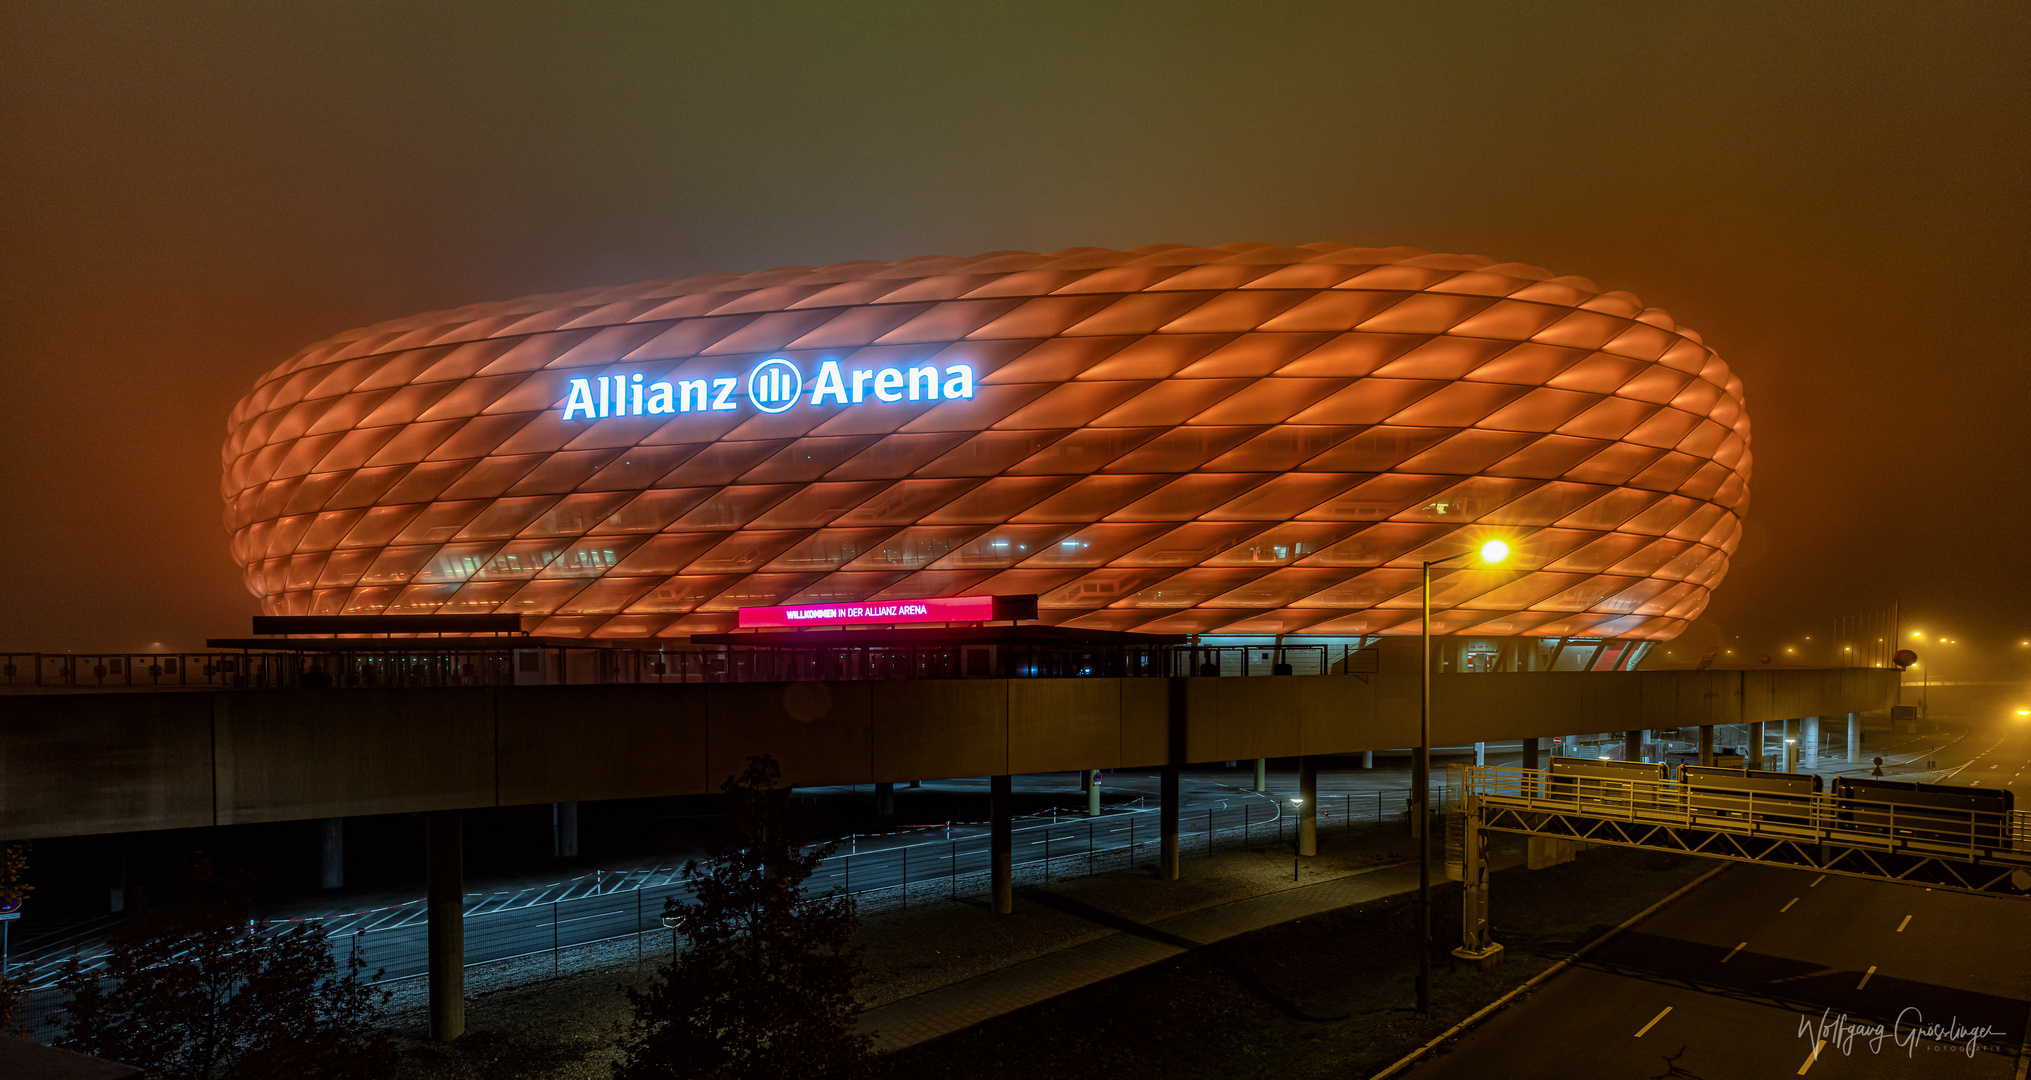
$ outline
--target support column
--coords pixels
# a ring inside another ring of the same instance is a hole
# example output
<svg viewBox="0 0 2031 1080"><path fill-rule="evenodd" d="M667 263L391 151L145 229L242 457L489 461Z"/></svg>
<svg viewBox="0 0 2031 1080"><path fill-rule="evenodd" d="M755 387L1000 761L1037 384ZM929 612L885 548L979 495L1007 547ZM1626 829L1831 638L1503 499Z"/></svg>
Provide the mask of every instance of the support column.
<svg viewBox="0 0 2031 1080"><path fill-rule="evenodd" d="M426 812L428 998L430 1038L444 1043L454 1040L464 1033L463 970L463 884L461 811L454 810Z"/></svg>
<svg viewBox="0 0 2031 1080"><path fill-rule="evenodd" d="M1714 745L1715 739L1714 728L1711 724L1698 727L1698 758L1700 766L1711 767L1714 763Z"/></svg>
<svg viewBox="0 0 2031 1080"><path fill-rule="evenodd" d="M998 775L990 778L991 858L991 889L995 911L999 914L1010 914L1012 910L1012 775Z"/></svg>
<svg viewBox="0 0 2031 1080"><path fill-rule="evenodd" d="M1754 722L1749 725L1749 741L1745 749L1745 768L1754 771L1764 771L1766 731L1764 722Z"/></svg>
<svg viewBox="0 0 2031 1080"><path fill-rule="evenodd" d="M1798 761L1798 753L1799 719L1789 718L1783 721L1782 730L1782 771L1789 773L1797 771Z"/></svg>
<svg viewBox="0 0 2031 1080"><path fill-rule="evenodd" d="M1259 793L1267 791L1267 758L1257 758L1254 763L1253 791Z"/></svg>
<svg viewBox="0 0 2031 1080"><path fill-rule="evenodd" d="M1847 744L1846 763L1851 764L1859 764L1861 757L1861 732L1860 717L1858 713L1850 712L1847 716Z"/></svg>
<svg viewBox="0 0 2031 1080"><path fill-rule="evenodd" d="M1640 761L1642 756L1642 748L1643 730L1630 730L1625 733L1625 761Z"/></svg>
<svg viewBox="0 0 2031 1080"><path fill-rule="evenodd" d="M1299 758L1299 796L1302 800L1298 807L1298 855L1303 856L1315 856L1317 852L1317 769L1315 757L1308 756Z"/></svg>
<svg viewBox="0 0 2031 1080"><path fill-rule="evenodd" d="M1163 880L1177 880L1180 876L1179 837L1179 783L1180 767L1174 763L1161 766L1160 779L1160 875Z"/></svg>
<svg viewBox="0 0 2031 1080"><path fill-rule="evenodd" d="M1819 761L1820 726L1819 716L1805 717L1800 722L1800 763L1806 770L1817 769Z"/></svg>
<svg viewBox="0 0 2031 1080"><path fill-rule="evenodd" d="M1521 749L1520 766L1525 769L1534 770L1541 768L1540 762L1539 739L1532 737L1521 740Z"/></svg>
<svg viewBox="0 0 2031 1080"><path fill-rule="evenodd" d="M893 817L895 812L894 795L894 784L890 782L876 782L875 787L877 806L877 816L883 818Z"/></svg>
<svg viewBox="0 0 2031 1080"><path fill-rule="evenodd" d="M1503 947L1492 939L1488 924L1488 873L1478 821L1478 796L1469 796L1463 801L1462 910L1461 946L1452 951L1455 971L1484 971L1501 962Z"/></svg>
<svg viewBox="0 0 2031 1080"><path fill-rule="evenodd" d="M1089 817L1096 817L1102 814L1101 794L1101 770L1085 770L1084 775L1086 783L1087 807L1087 813Z"/></svg>
<svg viewBox="0 0 2031 1080"><path fill-rule="evenodd" d="M1374 766L1374 751L1363 751L1361 757L1361 767L1364 769L1372 769Z"/></svg>
<svg viewBox="0 0 2031 1080"><path fill-rule="evenodd" d="M327 818L319 822L320 876L320 889L336 889L343 886L343 818Z"/></svg>
<svg viewBox="0 0 2031 1080"><path fill-rule="evenodd" d="M1486 742L1476 742L1473 744L1474 758L1474 763L1477 767L1486 765Z"/></svg>
<svg viewBox="0 0 2031 1080"><path fill-rule="evenodd" d="M578 807L577 802L553 803L553 856L561 858L576 858L579 850Z"/></svg>

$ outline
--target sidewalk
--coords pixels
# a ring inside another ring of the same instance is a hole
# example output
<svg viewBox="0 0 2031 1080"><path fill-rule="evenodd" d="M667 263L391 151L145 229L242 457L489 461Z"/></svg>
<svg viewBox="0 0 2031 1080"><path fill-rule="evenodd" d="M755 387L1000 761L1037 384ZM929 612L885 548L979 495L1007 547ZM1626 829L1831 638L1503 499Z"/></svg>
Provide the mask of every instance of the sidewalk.
<svg viewBox="0 0 2031 1080"><path fill-rule="evenodd" d="M944 1035L1050 998L1225 939L1298 918L1417 889L1417 864L1412 860L1364 870L1351 875L1222 904L1144 924L1099 911L1070 898L1041 892L1020 894L1022 900L1078 914L1116 931L1105 936L863 1012L858 1029L873 1036L878 1052L890 1052ZM1520 864L1521 851L1503 851L1491 857L1491 869ZM1444 881L1443 863L1434 858L1434 885Z"/></svg>

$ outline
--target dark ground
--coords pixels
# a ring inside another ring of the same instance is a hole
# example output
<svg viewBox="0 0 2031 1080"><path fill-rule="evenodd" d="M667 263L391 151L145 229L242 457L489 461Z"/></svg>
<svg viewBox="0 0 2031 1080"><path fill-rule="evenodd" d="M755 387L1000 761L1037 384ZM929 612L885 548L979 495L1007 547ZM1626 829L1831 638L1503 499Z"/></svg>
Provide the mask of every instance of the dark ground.
<svg viewBox="0 0 2031 1080"><path fill-rule="evenodd" d="M1541 871L1509 870L1493 875L1492 921L1508 961L1487 975L1454 975L1446 952L1457 938L1459 887L1450 883L1434 892L1434 931L1446 945L1434 951L1434 1014L1426 1019L1413 1012L1415 956L1404 947L1415 930L1414 896L1354 906L1237 937L897 1053L891 1059L897 1078L1048 1076L1056 1080L1133 1076L1299 1079L1366 1077L1718 863L1652 853L1596 848L1565 865Z"/></svg>

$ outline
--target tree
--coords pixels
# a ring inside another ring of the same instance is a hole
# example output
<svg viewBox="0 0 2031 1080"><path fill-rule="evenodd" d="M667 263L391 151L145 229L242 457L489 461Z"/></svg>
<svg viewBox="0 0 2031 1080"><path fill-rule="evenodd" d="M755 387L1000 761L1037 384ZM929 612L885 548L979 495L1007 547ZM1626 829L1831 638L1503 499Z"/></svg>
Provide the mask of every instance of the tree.
<svg viewBox="0 0 2031 1080"><path fill-rule="evenodd" d="M26 870L29 844L19 843L0 848L0 911L17 911L33 888L21 881ZM27 991L27 977L0 971L0 1036L11 1029L13 1019Z"/></svg>
<svg viewBox="0 0 2031 1080"><path fill-rule="evenodd" d="M104 969L89 971L74 957L60 977L69 998L61 1019L69 1046L136 1065L163 1080L266 1080L283 1077L328 1080L386 1077L396 1062L392 1043L375 1029L379 1011L389 996L360 979L365 963L355 955L338 964L323 927L308 922L277 926L251 918L251 879L240 873L219 878L202 858L187 866L174 908L155 907L142 898L133 917L111 933Z"/></svg>
<svg viewBox="0 0 2031 1080"><path fill-rule="evenodd" d="M806 881L833 846L811 847L790 819L788 795L775 760L750 757L744 773L724 783L728 814L724 833L707 845L705 859L687 861L683 872L694 896L689 903L674 897L664 906L687 947L644 988L626 990L634 1011L622 1034L622 1056L613 1066L615 1080L662 1080L679 1077L718 1080L857 1080L878 1074L871 1040L853 1030L859 1007L852 990L863 969L859 947L850 944L858 919L847 895L806 896Z"/></svg>

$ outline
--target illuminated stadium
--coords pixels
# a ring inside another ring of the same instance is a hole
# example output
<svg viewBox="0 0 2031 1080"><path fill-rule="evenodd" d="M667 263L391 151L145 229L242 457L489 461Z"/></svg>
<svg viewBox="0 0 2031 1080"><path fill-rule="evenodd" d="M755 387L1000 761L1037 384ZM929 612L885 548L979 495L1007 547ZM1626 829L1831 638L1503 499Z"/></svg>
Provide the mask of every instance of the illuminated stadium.
<svg viewBox="0 0 2031 1080"><path fill-rule="evenodd" d="M515 613L532 632L557 637L672 641L731 630L741 607L1037 593L1040 621L1074 628L1244 638L1362 639L1419 632L1419 565L1501 538L1515 553L1503 567L1434 570L1434 633L1494 643L1460 665L1484 670L1537 640L1595 642L1593 666L1632 666L1646 643L1672 638L1703 610L1739 539L1751 462L1741 383L1696 334L1627 293L1489 258L1319 244L1007 252L717 274L468 306L350 331L309 347L263 376L230 416L222 482L233 554L268 615Z"/></svg>

